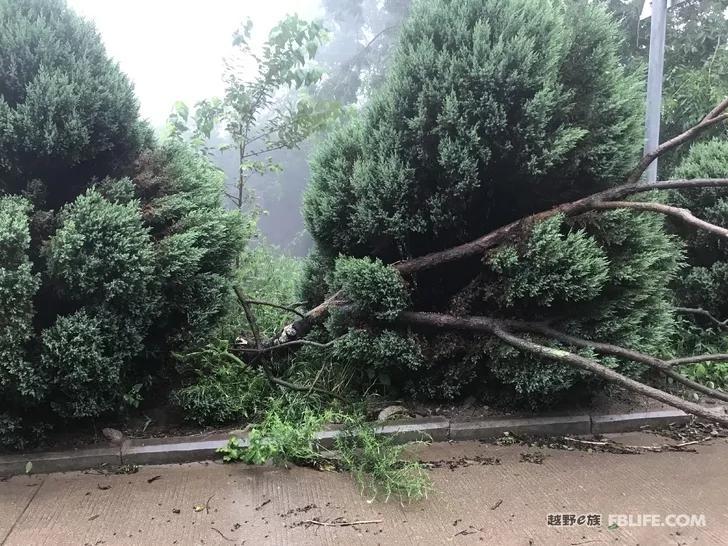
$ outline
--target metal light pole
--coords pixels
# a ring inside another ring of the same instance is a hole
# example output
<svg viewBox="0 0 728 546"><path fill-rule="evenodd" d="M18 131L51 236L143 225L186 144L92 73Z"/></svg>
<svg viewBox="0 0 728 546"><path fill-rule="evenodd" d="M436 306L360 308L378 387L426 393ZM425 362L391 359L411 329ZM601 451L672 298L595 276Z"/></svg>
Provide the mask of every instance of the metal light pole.
<svg viewBox="0 0 728 546"><path fill-rule="evenodd" d="M651 14L649 60L647 89L645 135L645 154L653 151L659 146L663 74L665 39L666 31L667 0L651 0ZM646 172L647 182L654 182L657 178L657 160L654 160Z"/></svg>

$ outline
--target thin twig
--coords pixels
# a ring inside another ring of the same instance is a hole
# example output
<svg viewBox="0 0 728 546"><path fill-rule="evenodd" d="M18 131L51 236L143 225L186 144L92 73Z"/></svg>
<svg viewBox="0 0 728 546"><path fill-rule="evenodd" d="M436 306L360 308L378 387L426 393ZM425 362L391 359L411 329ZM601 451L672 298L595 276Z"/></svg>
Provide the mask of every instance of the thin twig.
<svg viewBox="0 0 728 546"><path fill-rule="evenodd" d="M585 440L569 437L564 437L565 441L592 446L619 449L631 451L641 451L660 452L668 450L678 451L686 447L702 443L713 438L709 436L702 439L684 442L677 444L671 444L647 446L648 445L625 445L611 440L601 441L593 441Z"/></svg>
<svg viewBox="0 0 728 546"><path fill-rule="evenodd" d="M292 346L308 345L320 348L328 348L335 344L338 338L326 343L321 343L308 340L296 340L277 344L257 349L251 349L245 348L239 350L247 352L265 353Z"/></svg>
<svg viewBox="0 0 728 546"><path fill-rule="evenodd" d="M233 539L231 539L225 536L221 531L214 527L211 527L211 529L215 531L225 540L229 542L235 542L235 540Z"/></svg>
<svg viewBox="0 0 728 546"><path fill-rule="evenodd" d="M254 300L248 299L247 302L249 304L265 306L276 308L290 312L302 317L306 316L301 312L294 308L270 302L258 300Z"/></svg>
<svg viewBox="0 0 728 546"><path fill-rule="evenodd" d="M384 522L381 518L377 520L365 520L350 522L343 521L341 522L324 522L316 520L305 520L301 523L313 524L322 526L339 527L351 526L355 525L376 524Z"/></svg>
<svg viewBox="0 0 728 546"><path fill-rule="evenodd" d="M606 441L591 441L585 440L569 437L564 437L564 440L571 442L589 445L600 446L604 446L609 445L610 442Z"/></svg>

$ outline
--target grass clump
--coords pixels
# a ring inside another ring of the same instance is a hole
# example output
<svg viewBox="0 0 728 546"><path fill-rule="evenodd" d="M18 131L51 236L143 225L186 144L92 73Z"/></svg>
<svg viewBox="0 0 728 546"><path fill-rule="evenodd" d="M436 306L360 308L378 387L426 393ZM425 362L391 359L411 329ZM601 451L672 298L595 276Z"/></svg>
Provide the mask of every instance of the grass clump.
<svg viewBox="0 0 728 546"><path fill-rule="evenodd" d="M198 351L184 355L177 355L180 362L178 368L182 376L189 378L186 385L173 392L171 398L172 403L183 411L185 419L199 425L218 425L251 419L262 408L271 386L262 374L248 366L229 351L228 341L220 341L210 344Z"/></svg>
<svg viewBox="0 0 728 546"><path fill-rule="evenodd" d="M270 461L278 465L290 463L322 469L335 469L351 473L362 489L362 493L385 502L393 498L405 503L424 499L433 486L420 462L406 460L403 455L404 446L394 444L393 438L385 438L377 435L374 427L357 414L343 413L329 409L323 410L306 407L300 410L292 410L274 400L262 423L252 427L249 434L249 444L246 449L238 438L232 436L227 445L218 450L225 462L244 462L250 464L262 464ZM316 433L325 425L331 423L344 424L344 429L336 441L336 455L329 455L316 437Z"/></svg>
<svg viewBox="0 0 728 546"><path fill-rule="evenodd" d="M396 445L392 437L377 436L374 426L359 419L352 419L335 443L340 456L341 466L351 473L361 488L363 494L386 501L393 497L403 502L417 501L427 497L432 488L432 483L422 464L417 461L408 460L402 456L406 445Z"/></svg>

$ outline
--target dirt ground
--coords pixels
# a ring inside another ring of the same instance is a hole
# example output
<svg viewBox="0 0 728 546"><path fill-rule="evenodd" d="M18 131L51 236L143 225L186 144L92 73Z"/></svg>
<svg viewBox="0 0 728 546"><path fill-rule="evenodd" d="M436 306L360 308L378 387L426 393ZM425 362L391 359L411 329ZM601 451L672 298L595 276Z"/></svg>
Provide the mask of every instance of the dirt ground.
<svg viewBox="0 0 728 546"><path fill-rule="evenodd" d="M211 463L144 467L129 475L102 475L93 472L22 476L0 482L0 543L4 546L56 545L241 544L422 544L573 545L622 544L663 545L728 544L728 439L717 438L694 446L697 452L666 452L635 455L553 449L526 445L499 445L471 442L417 446L413 455L428 462L435 489L427 500L403 506L393 501L385 503L363 497L349 475L302 468L252 467ZM649 526L609 525L609 514L632 516L651 514L664 519L671 514L686 514L704 518L704 526L681 527ZM548 525L548 517L559 514L601 515L600 525ZM622 442L633 445L654 445L676 442L653 434L636 433L615 437Z"/></svg>

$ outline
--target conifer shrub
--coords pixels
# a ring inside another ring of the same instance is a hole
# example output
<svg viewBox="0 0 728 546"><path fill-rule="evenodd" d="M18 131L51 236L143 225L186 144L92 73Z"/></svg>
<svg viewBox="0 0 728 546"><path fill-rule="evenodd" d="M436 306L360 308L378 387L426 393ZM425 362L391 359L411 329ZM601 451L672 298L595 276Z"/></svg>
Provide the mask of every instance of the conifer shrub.
<svg viewBox="0 0 728 546"><path fill-rule="evenodd" d="M65 0L1 0L0 5L0 189L10 193L20 193L35 179L43 184L50 209L70 200L92 182L94 177L117 176L128 171L143 145L151 140L151 130L138 118L138 103L131 84L115 62L108 57L99 35L92 25L68 9Z"/></svg>
<svg viewBox="0 0 728 546"><path fill-rule="evenodd" d="M152 388L158 405L167 391L180 381L171 353L203 346L218 333L232 309L236 261L253 232L253 219L222 207L223 175L205 157L179 143L157 144L138 115L138 104L128 79L108 56L94 27L70 11L63 0L0 0L0 339L0 395L4 401L0 418L0 446L23 447L51 424L67 426L77 420L116 415L141 402ZM218 376L231 370L214 370Z"/></svg>
<svg viewBox="0 0 728 546"><path fill-rule="evenodd" d="M686 242L686 267L682 269L675 285L678 304L684 307L704 309L721 321L728 317L728 248L722 238L714 237L672 222L671 226ZM675 169L674 178L724 178L728 173L728 141L722 137L707 141L694 143ZM725 332L703 316L686 314L681 316L675 346L676 354L728 353L728 342L725 337ZM728 225L728 192L717 188L706 188L672 193L669 197L671 204L689 209L696 216L717 225ZM681 371L692 379L722 388L728 387L728 362L709 362L684 367Z"/></svg>
<svg viewBox="0 0 728 546"><path fill-rule="evenodd" d="M45 387L40 381L30 361L26 345L34 335L32 322L34 314L33 299L39 287L39 275L33 271L29 256L30 242L29 218L31 207L25 198L5 196L0 198L0 254L2 258L0 265L0 346L0 393L4 400L36 399L42 396Z"/></svg>
<svg viewBox="0 0 728 546"><path fill-rule="evenodd" d="M341 288L353 299L353 306L371 310L370 290L358 294L336 270L343 264L390 264L466 242L517 218L619 183L640 155L641 101L638 75L628 74L618 58L619 33L614 21L598 3L545 0L439 0L416 3L402 31L387 79L357 120L337 130L318 150L312 164L312 181L305 197L304 216L316 243L315 254L306 273L304 289L317 304L325 282L329 293ZM661 217L616 211L570 218L557 217L536 226L483 256L416 274L406 285L407 294L386 318L390 320L406 305L418 310L536 320L551 319L571 333L662 355L673 329L669 284L680 264L681 254L677 240L665 233ZM402 365L361 333L344 343L357 343L356 350L339 351L341 364L366 366L392 381L380 388L427 398L456 398L468 392L488 392L536 406L551 403L574 391L589 392L600 385L582 374L475 334L400 331L399 335L417 345L420 365L401 373ZM359 312L351 328L365 328L367 336L391 336L374 313L364 319ZM636 377L644 371L639 366L612 359L602 361ZM330 321L331 336L342 333L339 319Z"/></svg>
<svg viewBox="0 0 728 546"><path fill-rule="evenodd" d="M700 231L675 226L687 240L687 259L689 266L682 272L678 286L678 296L683 306L704 308L722 319L728 316L728 246L723 239ZM725 178L728 174L728 140L720 137L711 140L693 144L674 172L674 178ZM671 200L674 204L688 209L699 218L718 225L728 225L728 193L722 188L702 188L671 194Z"/></svg>

